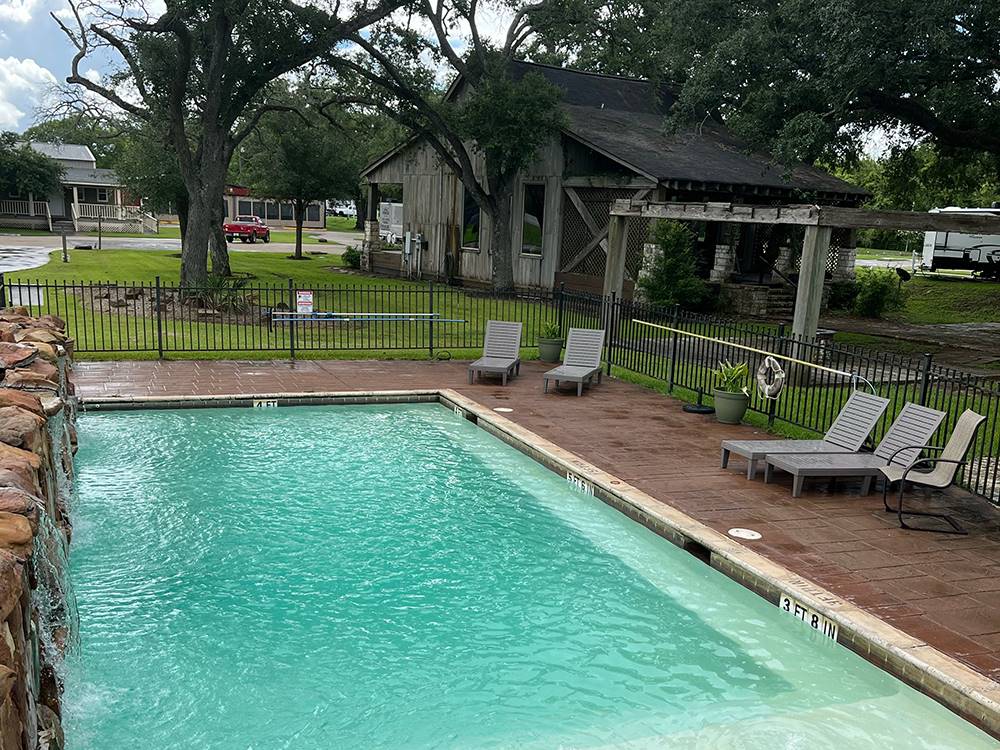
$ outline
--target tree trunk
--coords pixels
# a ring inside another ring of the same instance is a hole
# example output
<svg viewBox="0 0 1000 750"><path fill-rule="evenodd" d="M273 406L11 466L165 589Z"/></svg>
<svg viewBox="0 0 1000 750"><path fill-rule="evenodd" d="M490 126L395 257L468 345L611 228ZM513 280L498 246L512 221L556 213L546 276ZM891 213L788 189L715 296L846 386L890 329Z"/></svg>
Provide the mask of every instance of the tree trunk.
<svg viewBox="0 0 1000 750"><path fill-rule="evenodd" d="M302 260L302 240L305 205L303 201L295 200L295 243L294 258L298 260Z"/></svg>
<svg viewBox="0 0 1000 750"><path fill-rule="evenodd" d="M511 228L511 194L508 192L501 194L494 193L491 208L489 212L491 229L490 236L490 249L492 256L493 290L500 292L508 292L514 290L512 237Z"/></svg>
<svg viewBox="0 0 1000 750"><path fill-rule="evenodd" d="M208 274L207 265L209 240L213 216L202 201L190 201L182 245L180 280L182 286L202 286L206 283Z"/></svg>
<svg viewBox="0 0 1000 750"><path fill-rule="evenodd" d="M188 221L188 199L186 193L177 197L176 204L176 210L178 218L179 232L181 240L181 247L183 252L185 234Z"/></svg>
<svg viewBox="0 0 1000 750"><path fill-rule="evenodd" d="M367 212L367 199L363 192L360 196L354 198L354 203L356 211L355 229L359 231L364 231Z"/></svg>
<svg viewBox="0 0 1000 750"><path fill-rule="evenodd" d="M221 200L220 199L216 213L216 218L213 224L210 239L212 274L221 277L228 277L232 276L228 253L228 247L222 226L224 221L224 212Z"/></svg>

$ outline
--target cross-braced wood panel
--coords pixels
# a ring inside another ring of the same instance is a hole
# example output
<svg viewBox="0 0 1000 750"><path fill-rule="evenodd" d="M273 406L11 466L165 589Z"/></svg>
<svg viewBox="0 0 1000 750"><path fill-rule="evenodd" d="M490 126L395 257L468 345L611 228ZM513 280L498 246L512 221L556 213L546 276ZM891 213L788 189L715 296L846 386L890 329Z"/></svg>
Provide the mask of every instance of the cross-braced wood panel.
<svg viewBox="0 0 1000 750"><path fill-rule="evenodd" d="M603 276L606 264L605 248L611 203L616 200L637 197L637 190L625 188L566 188L566 198L564 202L562 239L559 265L560 271L599 276ZM642 262L643 245L648 234L649 219L634 218L629 221L626 263L626 271L630 278L636 279Z"/></svg>

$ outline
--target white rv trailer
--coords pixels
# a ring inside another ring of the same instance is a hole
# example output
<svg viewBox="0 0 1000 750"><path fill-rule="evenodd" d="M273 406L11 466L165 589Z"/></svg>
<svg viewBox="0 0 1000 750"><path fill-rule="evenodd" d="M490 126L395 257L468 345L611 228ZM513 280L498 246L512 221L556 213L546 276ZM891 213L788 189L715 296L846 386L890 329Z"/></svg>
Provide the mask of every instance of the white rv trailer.
<svg viewBox="0 0 1000 750"><path fill-rule="evenodd" d="M932 271L948 269L970 270L982 276L992 278L1000 278L1000 235L969 234L954 232L933 231L925 233L922 258L922 267ZM949 207L940 209L932 209L930 213L991 214L1000 217L1000 208L965 208Z"/></svg>
<svg viewBox="0 0 1000 750"><path fill-rule="evenodd" d="M395 245L403 238L403 204L392 202L381 202L379 205L379 234L381 239L389 244Z"/></svg>

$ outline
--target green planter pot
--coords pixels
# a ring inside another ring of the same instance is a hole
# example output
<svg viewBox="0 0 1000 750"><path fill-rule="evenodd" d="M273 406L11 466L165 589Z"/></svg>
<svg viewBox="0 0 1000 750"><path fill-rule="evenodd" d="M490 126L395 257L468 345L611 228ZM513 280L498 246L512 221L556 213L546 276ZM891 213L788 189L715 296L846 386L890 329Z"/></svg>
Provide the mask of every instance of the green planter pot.
<svg viewBox="0 0 1000 750"><path fill-rule="evenodd" d="M731 393L715 389L714 394L714 402L717 421L726 424L739 424L749 407L749 396L743 393Z"/></svg>
<svg viewBox="0 0 1000 750"><path fill-rule="evenodd" d="M559 362L563 343L562 338L538 338L539 359L544 362L550 362L554 363Z"/></svg>

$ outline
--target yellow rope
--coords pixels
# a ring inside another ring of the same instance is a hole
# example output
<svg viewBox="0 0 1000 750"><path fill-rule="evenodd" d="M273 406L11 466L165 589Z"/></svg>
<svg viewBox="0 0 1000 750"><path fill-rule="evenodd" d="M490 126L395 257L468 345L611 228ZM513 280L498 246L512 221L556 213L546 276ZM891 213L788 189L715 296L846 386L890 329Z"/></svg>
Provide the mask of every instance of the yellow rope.
<svg viewBox="0 0 1000 750"><path fill-rule="evenodd" d="M806 366L836 374L864 380L854 373L842 371L795 358L716 338L690 332L675 328L633 318L633 322L648 326L697 338L772 357L789 362Z"/></svg>

